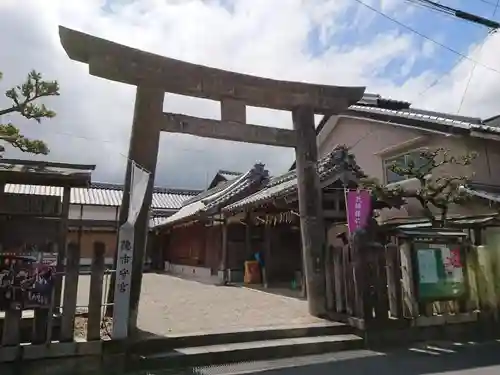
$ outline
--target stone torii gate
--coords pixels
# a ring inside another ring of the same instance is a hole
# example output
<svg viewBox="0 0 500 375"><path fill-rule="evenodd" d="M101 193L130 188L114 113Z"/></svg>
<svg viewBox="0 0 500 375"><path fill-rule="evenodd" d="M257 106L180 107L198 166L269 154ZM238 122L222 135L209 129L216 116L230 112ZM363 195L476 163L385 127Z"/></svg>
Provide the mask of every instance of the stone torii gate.
<svg viewBox="0 0 500 375"><path fill-rule="evenodd" d="M60 26L59 31L61 43L70 58L89 65L89 74L102 78L136 86L135 105L128 157L151 172L152 176L136 223L133 262L133 276L130 295L130 310L129 333L136 328L137 315L148 226L148 211L150 207L161 131L188 134L203 137L243 142L295 148L297 169L303 260L310 314L320 316L326 312L324 255L326 238L323 219L321 190L316 165L318 155L314 119L314 114L330 115L342 112L350 105L360 100L364 92L365 87L341 87L281 81L235 73L172 59L135 49ZM221 121L163 112L165 92L220 101L221 105ZM246 109L246 105L292 111L293 130L246 124ZM130 163L128 163L122 204L120 214L120 223L124 223L128 211L130 187Z"/></svg>

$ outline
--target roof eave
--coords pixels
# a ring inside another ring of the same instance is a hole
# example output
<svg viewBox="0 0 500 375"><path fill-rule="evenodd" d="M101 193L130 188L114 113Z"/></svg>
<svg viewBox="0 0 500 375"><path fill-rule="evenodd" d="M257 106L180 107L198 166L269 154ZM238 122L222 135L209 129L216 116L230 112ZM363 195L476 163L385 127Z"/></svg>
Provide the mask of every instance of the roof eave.
<svg viewBox="0 0 500 375"><path fill-rule="evenodd" d="M461 128L451 125L440 124L433 122L425 121L392 115L388 113L371 113L362 111L358 111L354 109L350 109L345 113L340 116L343 117L352 117L356 118L369 119L396 126L408 126L418 130L443 133L443 134L458 135L470 135L470 129Z"/></svg>

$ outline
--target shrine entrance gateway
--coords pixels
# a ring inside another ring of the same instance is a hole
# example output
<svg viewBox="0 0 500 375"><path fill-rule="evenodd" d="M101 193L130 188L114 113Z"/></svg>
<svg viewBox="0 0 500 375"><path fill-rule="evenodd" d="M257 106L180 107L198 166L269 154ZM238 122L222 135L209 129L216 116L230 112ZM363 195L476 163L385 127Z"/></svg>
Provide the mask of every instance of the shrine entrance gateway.
<svg viewBox="0 0 500 375"><path fill-rule="evenodd" d="M319 178L315 168L318 156L314 118L314 114L332 115L342 112L350 105L359 101L364 93L365 87L340 87L273 80L221 70L176 60L135 49L60 26L59 32L62 45L70 59L89 64L89 74L106 79L137 86L133 120L128 157L152 173L134 231L133 272L130 299L129 332L135 331L142 278L142 270L148 226L148 211L150 207L161 131L188 134L203 137L243 142L295 148L297 169L303 260L310 314L320 316L326 313L324 252L326 237L324 226ZM221 121L163 112L165 92L220 101L221 105ZM246 109L246 105L292 111L293 130L246 124ZM123 198L120 214L120 224L125 222L129 205L132 163L128 162Z"/></svg>

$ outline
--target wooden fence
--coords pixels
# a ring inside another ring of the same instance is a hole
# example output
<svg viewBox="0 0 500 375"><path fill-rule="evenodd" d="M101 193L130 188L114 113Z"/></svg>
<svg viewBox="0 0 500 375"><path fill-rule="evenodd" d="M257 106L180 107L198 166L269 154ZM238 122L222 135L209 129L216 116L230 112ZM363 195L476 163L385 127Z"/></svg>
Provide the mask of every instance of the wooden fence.
<svg viewBox="0 0 500 375"><path fill-rule="evenodd" d="M55 298L54 291L49 306L32 310L14 309L8 309L0 324L1 339L0 350L0 362L8 362L23 359L31 359L48 358L68 356L100 354L102 350L101 327L103 320L103 281L105 273L105 265L104 261L105 245L100 242L94 242L93 257L90 274L90 287L88 299L88 312L85 317L77 316L77 304L78 286L80 274L80 247L73 243L68 244L65 271L61 274L55 274L55 278L61 278L64 286L61 298ZM75 321L77 319L84 319L82 326L86 328L83 337L75 337ZM62 306L55 306L56 300L62 300Z"/></svg>
<svg viewBox="0 0 500 375"><path fill-rule="evenodd" d="M466 323L478 320L480 312L485 310L478 300L476 290L486 289L480 286L477 276L483 275L484 271L476 272L477 262L473 261L476 248L472 248L467 251L465 274L467 291L466 296L459 300L441 301L431 301L424 304L418 302L414 288L411 259L408 253L392 244L385 246L367 248L362 254L356 254L349 245L334 248L329 262L332 284L329 306L332 313L338 319L345 320L361 330L406 327L411 326L418 327L435 326L453 323Z"/></svg>

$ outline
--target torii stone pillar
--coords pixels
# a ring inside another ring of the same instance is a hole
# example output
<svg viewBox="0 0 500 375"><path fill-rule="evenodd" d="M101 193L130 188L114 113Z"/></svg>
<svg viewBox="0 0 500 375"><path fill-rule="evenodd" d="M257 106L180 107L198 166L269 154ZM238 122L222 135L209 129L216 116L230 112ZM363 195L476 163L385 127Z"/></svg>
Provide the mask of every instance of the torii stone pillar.
<svg viewBox="0 0 500 375"><path fill-rule="evenodd" d="M60 26L59 31L62 45L70 58L89 65L89 73L97 77L137 86L136 100L129 154L129 159L133 160L151 172L152 176L135 228L134 263L131 292L129 332L135 331L148 225L148 212L152 197L152 187L157 159L159 132L163 131L188 134L211 138L284 147L294 147L296 152L303 259L310 314L321 317L326 311L324 254L325 242L323 215L321 203L322 194L316 169L317 153L314 114L333 114L342 112L350 105L360 100L364 92L364 87L341 87L280 81L230 72L185 62L156 55L121 45ZM163 96L166 92L221 101L221 121L162 112ZM246 124L246 105L274 109L292 111L293 130ZM122 222L127 212L130 182L127 176L120 218Z"/></svg>
<svg viewBox="0 0 500 375"><path fill-rule="evenodd" d="M165 92L156 88L138 86L136 92L134 114L130 139L128 158L124 190L119 218L120 226L127 220L131 187L131 159L151 173L148 186L145 195L136 223L134 235L134 254L132 264L132 283L130 287L130 320L133 324L129 328L129 332L134 332L135 324L137 320L142 278L136 275L142 275L146 245L148 235L149 209L151 205L158 151L150 153L150 150L158 150L160 137L159 127L154 125L161 122ZM110 286L110 290L114 291L114 281Z"/></svg>

